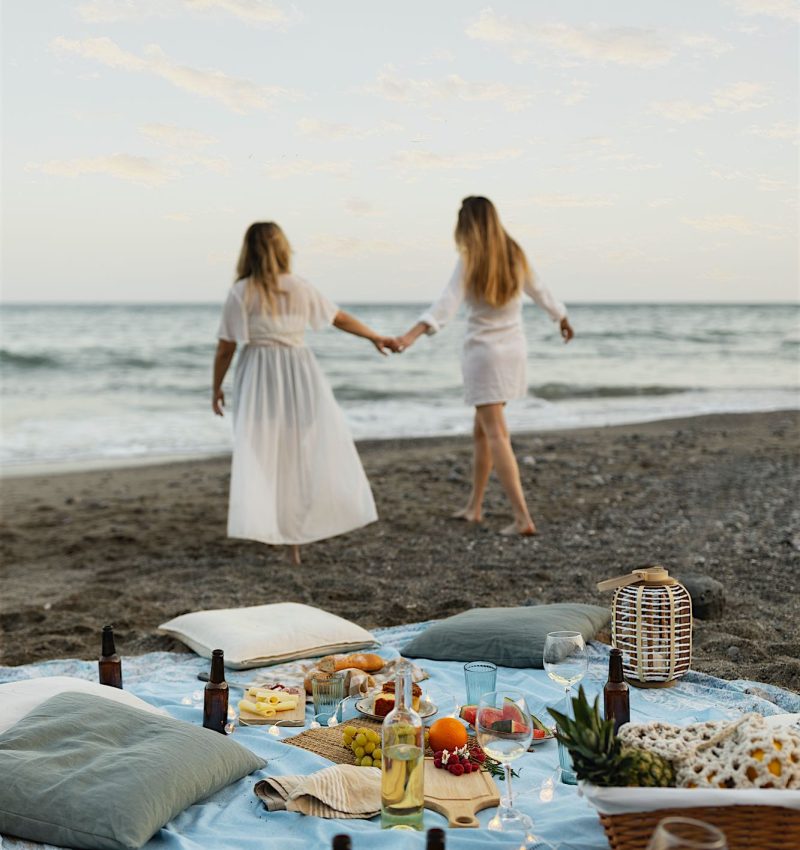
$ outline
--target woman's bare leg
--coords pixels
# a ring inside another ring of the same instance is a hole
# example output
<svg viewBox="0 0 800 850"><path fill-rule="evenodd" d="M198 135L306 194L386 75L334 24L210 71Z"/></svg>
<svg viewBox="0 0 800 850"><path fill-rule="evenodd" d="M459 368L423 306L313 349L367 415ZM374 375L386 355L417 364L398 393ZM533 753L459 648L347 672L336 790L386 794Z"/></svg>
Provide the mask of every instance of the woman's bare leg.
<svg viewBox="0 0 800 850"><path fill-rule="evenodd" d="M290 562L294 565L301 565L300 545L294 545L290 545Z"/></svg>
<svg viewBox="0 0 800 850"><path fill-rule="evenodd" d="M502 404L493 404L476 407L476 419L486 436L495 471L510 501L515 522L502 531L507 534L519 533L528 535L536 533L536 528L528 510L521 483L518 466L513 451Z"/></svg>
<svg viewBox="0 0 800 850"><path fill-rule="evenodd" d="M467 504L465 508L455 513L453 517L476 523L482 521L482 505L485 492L493 465L491 453L487 436L480 423L476 411L473 434L474 439L473 454L473 479L472 490Z"/></svg>

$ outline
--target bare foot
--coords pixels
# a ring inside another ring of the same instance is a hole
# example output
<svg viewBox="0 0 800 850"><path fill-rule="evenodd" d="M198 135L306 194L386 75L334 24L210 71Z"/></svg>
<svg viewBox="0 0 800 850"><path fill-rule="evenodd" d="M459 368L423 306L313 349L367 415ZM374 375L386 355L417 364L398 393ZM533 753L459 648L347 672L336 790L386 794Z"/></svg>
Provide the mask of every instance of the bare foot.
<svg viewBox="0 0 800 850"><path fill-rule="evenodd" d="M478 523L482 522L482 517L480 513L474 509L467 507L451 514L451 518L473 523Z"/></svg>
<svg viewBox="0 0 800 850"><path fill-rule="evenodd" d="M534 523L531 521L526 523L520 524L516 522L511 523L500 531L500 534L504 536L513 536L518 535L526 537L536 536L538 532Z"/></svg>
<svg viewBox="0 0 800 850"><path fill-rule="evenodd" d="M301 560L300 549L299 545L290 545L290 562L294 565L301 565Z"/></svg>

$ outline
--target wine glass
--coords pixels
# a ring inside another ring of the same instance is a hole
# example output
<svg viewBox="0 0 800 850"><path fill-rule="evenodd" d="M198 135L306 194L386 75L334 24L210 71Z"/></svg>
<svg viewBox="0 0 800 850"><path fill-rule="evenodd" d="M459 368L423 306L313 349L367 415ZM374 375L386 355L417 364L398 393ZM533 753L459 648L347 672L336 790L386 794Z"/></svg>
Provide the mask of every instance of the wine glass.
<svg viewBox="0 0 800 850"><path fill-rule="evenodd" d="M660 821L654 832L648 845L648 850L729 850L725 836L718 828L699 820L680 817L668 817Z"/></svg>
<svg viewBox="0 0 800 850"><path fill-rule="evenodd" d="M588 660L585 642L581 633L573 631L556 631L547 634L543 652L543 665L548 676L555 682L564 686L566 702L565 714L571 715L571 687L582 680L588 670ZM573 770L570 756L563 744L559 741L559 760L562 770L561 778L563 783L573 785L577 784L577 778Z"/></svg>
<svg viewBox="0 0 800 850"><path fill-rule="evenodd" d="M524 696L517 690L505 689L484 694L480 700L475 723L476 735L478 742L487 755L501 763L504 767L508 804L499 808L496 816L490 822L487 828L498 831L526 830L532 827L531 819L514 809L511 779L511 762L528 751L533 735L533 725Z"/></svg>

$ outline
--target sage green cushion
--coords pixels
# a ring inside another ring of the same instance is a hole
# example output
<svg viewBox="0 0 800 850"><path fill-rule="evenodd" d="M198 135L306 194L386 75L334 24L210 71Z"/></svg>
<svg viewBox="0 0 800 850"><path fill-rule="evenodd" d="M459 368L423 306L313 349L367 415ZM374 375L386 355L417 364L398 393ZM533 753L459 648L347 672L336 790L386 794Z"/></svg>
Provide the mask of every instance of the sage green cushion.
<svg viewBox="0 0 800 850"><path fill-rule="evenodd" d="M189 723L157 715L85 693L65 692L46 700L0 737L0 833L65 847L116 850L141 847L161 827L186 808L265 765L264 761L226 736Z"/></svg>
<svg viewBox="0 0 800 850"><path fill-rule="evenodd" d="M436 623L401 649L404 656L445 661L490 661L500 666L519 668L543 668L542 656L546 635L553 631L579 631L587 641L610 624L610 609L594 605L571 603L505 608L474 608Z"/></svg>

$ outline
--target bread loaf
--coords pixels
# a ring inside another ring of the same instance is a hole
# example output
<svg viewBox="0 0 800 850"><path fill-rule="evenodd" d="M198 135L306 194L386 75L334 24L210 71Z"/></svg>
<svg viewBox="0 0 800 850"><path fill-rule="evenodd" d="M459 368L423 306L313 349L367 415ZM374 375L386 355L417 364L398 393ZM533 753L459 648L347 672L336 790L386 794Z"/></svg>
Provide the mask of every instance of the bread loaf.
<svg viewBox="0 0 800 850"><path fill-rule="evenodd" d="M379 655L371 653L357 653L348 655L330 655L323 658L318 662L317 667L324 672L335 672L349 668L356 668L369 673L379 672L383 667L385 662Z"/></svg>

